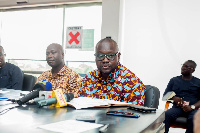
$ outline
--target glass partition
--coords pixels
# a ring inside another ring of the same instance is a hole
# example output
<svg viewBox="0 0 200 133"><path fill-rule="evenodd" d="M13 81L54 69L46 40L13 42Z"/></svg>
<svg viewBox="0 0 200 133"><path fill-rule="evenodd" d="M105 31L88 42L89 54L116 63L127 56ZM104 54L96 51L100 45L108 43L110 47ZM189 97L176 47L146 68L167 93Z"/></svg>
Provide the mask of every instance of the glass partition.
<svg viewBox="0 0 200 133"><path fill-rule="evenodd" d="M57 6L47 8L38 8L11 10L0 12L0 43L4 48L6 55L6 59L7 61L17 65L25 72L34 74L38 75L42 72L51 69L45 61L46 57L46 49L49 44L54 43L59 43L65 48L66 40L66 31L67 27L74 26L82 26L85 34L83 40L87 40L90 36L86 36L85 32L86 33L90 32L92 38L89 45L92 46L92 49L65 49L65 56L65 60L67 65L78 73L85 74L94 69L96 69L94 54L94 49L95 45L101 38L101 31L102 9L101 3L89 3L85 4L77 4ZM88 41L83 41L83 45L87 45Z"/></svg>

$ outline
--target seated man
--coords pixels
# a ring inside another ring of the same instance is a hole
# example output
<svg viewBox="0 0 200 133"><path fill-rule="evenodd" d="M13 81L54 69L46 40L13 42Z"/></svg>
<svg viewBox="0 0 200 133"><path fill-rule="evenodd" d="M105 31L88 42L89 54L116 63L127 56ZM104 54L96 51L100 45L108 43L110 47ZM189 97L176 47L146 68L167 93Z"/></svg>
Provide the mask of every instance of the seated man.
<svg viewBox="0 0 200 133"><path fill-rule="evenodd" d="M193 117L197 110L200 106L200 79L197 78L191 75L195 71L196 65L195 61L189 60L182 65L181 72L182 75L180 76L174 77L170 80L164 93L164 95L168 92L173 91L177 94L172 98L173 102L174 100L173 107L166 111L165 114L165 133L168 133L170 126L170 125L176 118L180 116L184 116L187 117L188 121L186 133L193 133Z"/></svg>
<svg viewBox="0 0 200 133"><path fill-rule="evenodd" d="M136 77L134 73L129 70L124 66L120 64L119 60L121 55L118 50L118 46L116 42L110 38L106 38L101 40L97 43L95 51L96 63L98 69L91 72L86 75L79 90L78 96L89 97L91 97L101 99L108 99L118 101L131 103L139 105L144 105L144 104L145 95L144 97L145 87L141 80L137 77Z"/></svg>
<svg viewBox="0 0 200 133"><path fill-rule="evenodd" d="M71 93L75 94L76 97L77 93L77 92L80 86L82 78L81 79L80 75L73 71L65 65L64 60L64 52L62 46L58 44L53 43L48 46L46 50L46 58L48 65L52 67L52 69L44 72L39 76L36 83L43 80L48 80L52 85L52 90L58 89L62 89L63 93Z"/></svg>
<svg viewBox="0 0 200 133"><path fill-rule="evenodd" d="M22 89L23 81L23 73L19 67L15 65L10 63L6 63L5 60L6 53L5 55L4 50L2 46L0 46L0 88L4 88L11 89L21 90Z"/></svg>

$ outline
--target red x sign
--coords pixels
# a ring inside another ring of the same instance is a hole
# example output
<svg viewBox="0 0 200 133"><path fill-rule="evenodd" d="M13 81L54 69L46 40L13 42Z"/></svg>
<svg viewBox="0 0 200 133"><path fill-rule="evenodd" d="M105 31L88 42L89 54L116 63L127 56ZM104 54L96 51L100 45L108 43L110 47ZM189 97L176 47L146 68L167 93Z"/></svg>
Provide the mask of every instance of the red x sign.
<svg viewBox="0 0 200 133"><path fill-rule="evenodd" d="M72 27L67 27L66 36L66 48L68 48L81 49L82 47L82 34L83 36L82 32L83 34L82 26L76 26Z"/></svg>
<svg viewBox="0 0 200 133"><path fill-rule="evenodd" d="M78 32L76 32L75 35L71 32L70 31L69 36L72 38L68 41L70 45L71 44L73 43L71 42L76 42L74 43L79 44L80 41L76 38L81 34Z"/></svg>

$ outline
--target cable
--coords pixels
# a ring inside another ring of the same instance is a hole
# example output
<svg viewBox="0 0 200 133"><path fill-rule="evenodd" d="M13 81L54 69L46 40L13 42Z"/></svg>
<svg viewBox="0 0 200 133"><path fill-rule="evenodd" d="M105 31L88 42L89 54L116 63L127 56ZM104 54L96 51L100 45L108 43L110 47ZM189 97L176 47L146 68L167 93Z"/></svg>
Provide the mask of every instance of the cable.
<svg viewBox="0 0 200 133"><path fill-rule="evenodd" d="M17 106L12 107L2 110L1 112L0 110L0 115L2 115L6 113L12 109L13 109L17 107L21 107L19 105Z"/></svg>

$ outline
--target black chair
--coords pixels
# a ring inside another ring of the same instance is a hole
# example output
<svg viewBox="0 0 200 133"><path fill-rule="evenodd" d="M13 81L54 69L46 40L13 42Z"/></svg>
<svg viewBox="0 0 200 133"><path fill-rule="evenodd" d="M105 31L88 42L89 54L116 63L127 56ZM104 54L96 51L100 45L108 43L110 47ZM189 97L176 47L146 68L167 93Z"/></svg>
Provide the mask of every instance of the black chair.
<svg viewBox="0 0 200 133"><path fill-rule="evenodd" d="M145 98L144 106L152 108L157 108L158 109L160 94L160 92L158 88L154 86L149 85L145 85L146 89L145 94L144 92Z"/></svg>
<svg viewBox="0 0 200 133"><path fill-rule="evenodd" d="M32 75L24 74L24 78L23 82L22 91L31 91L36 82L37 79L38 78Z"/></svg>

